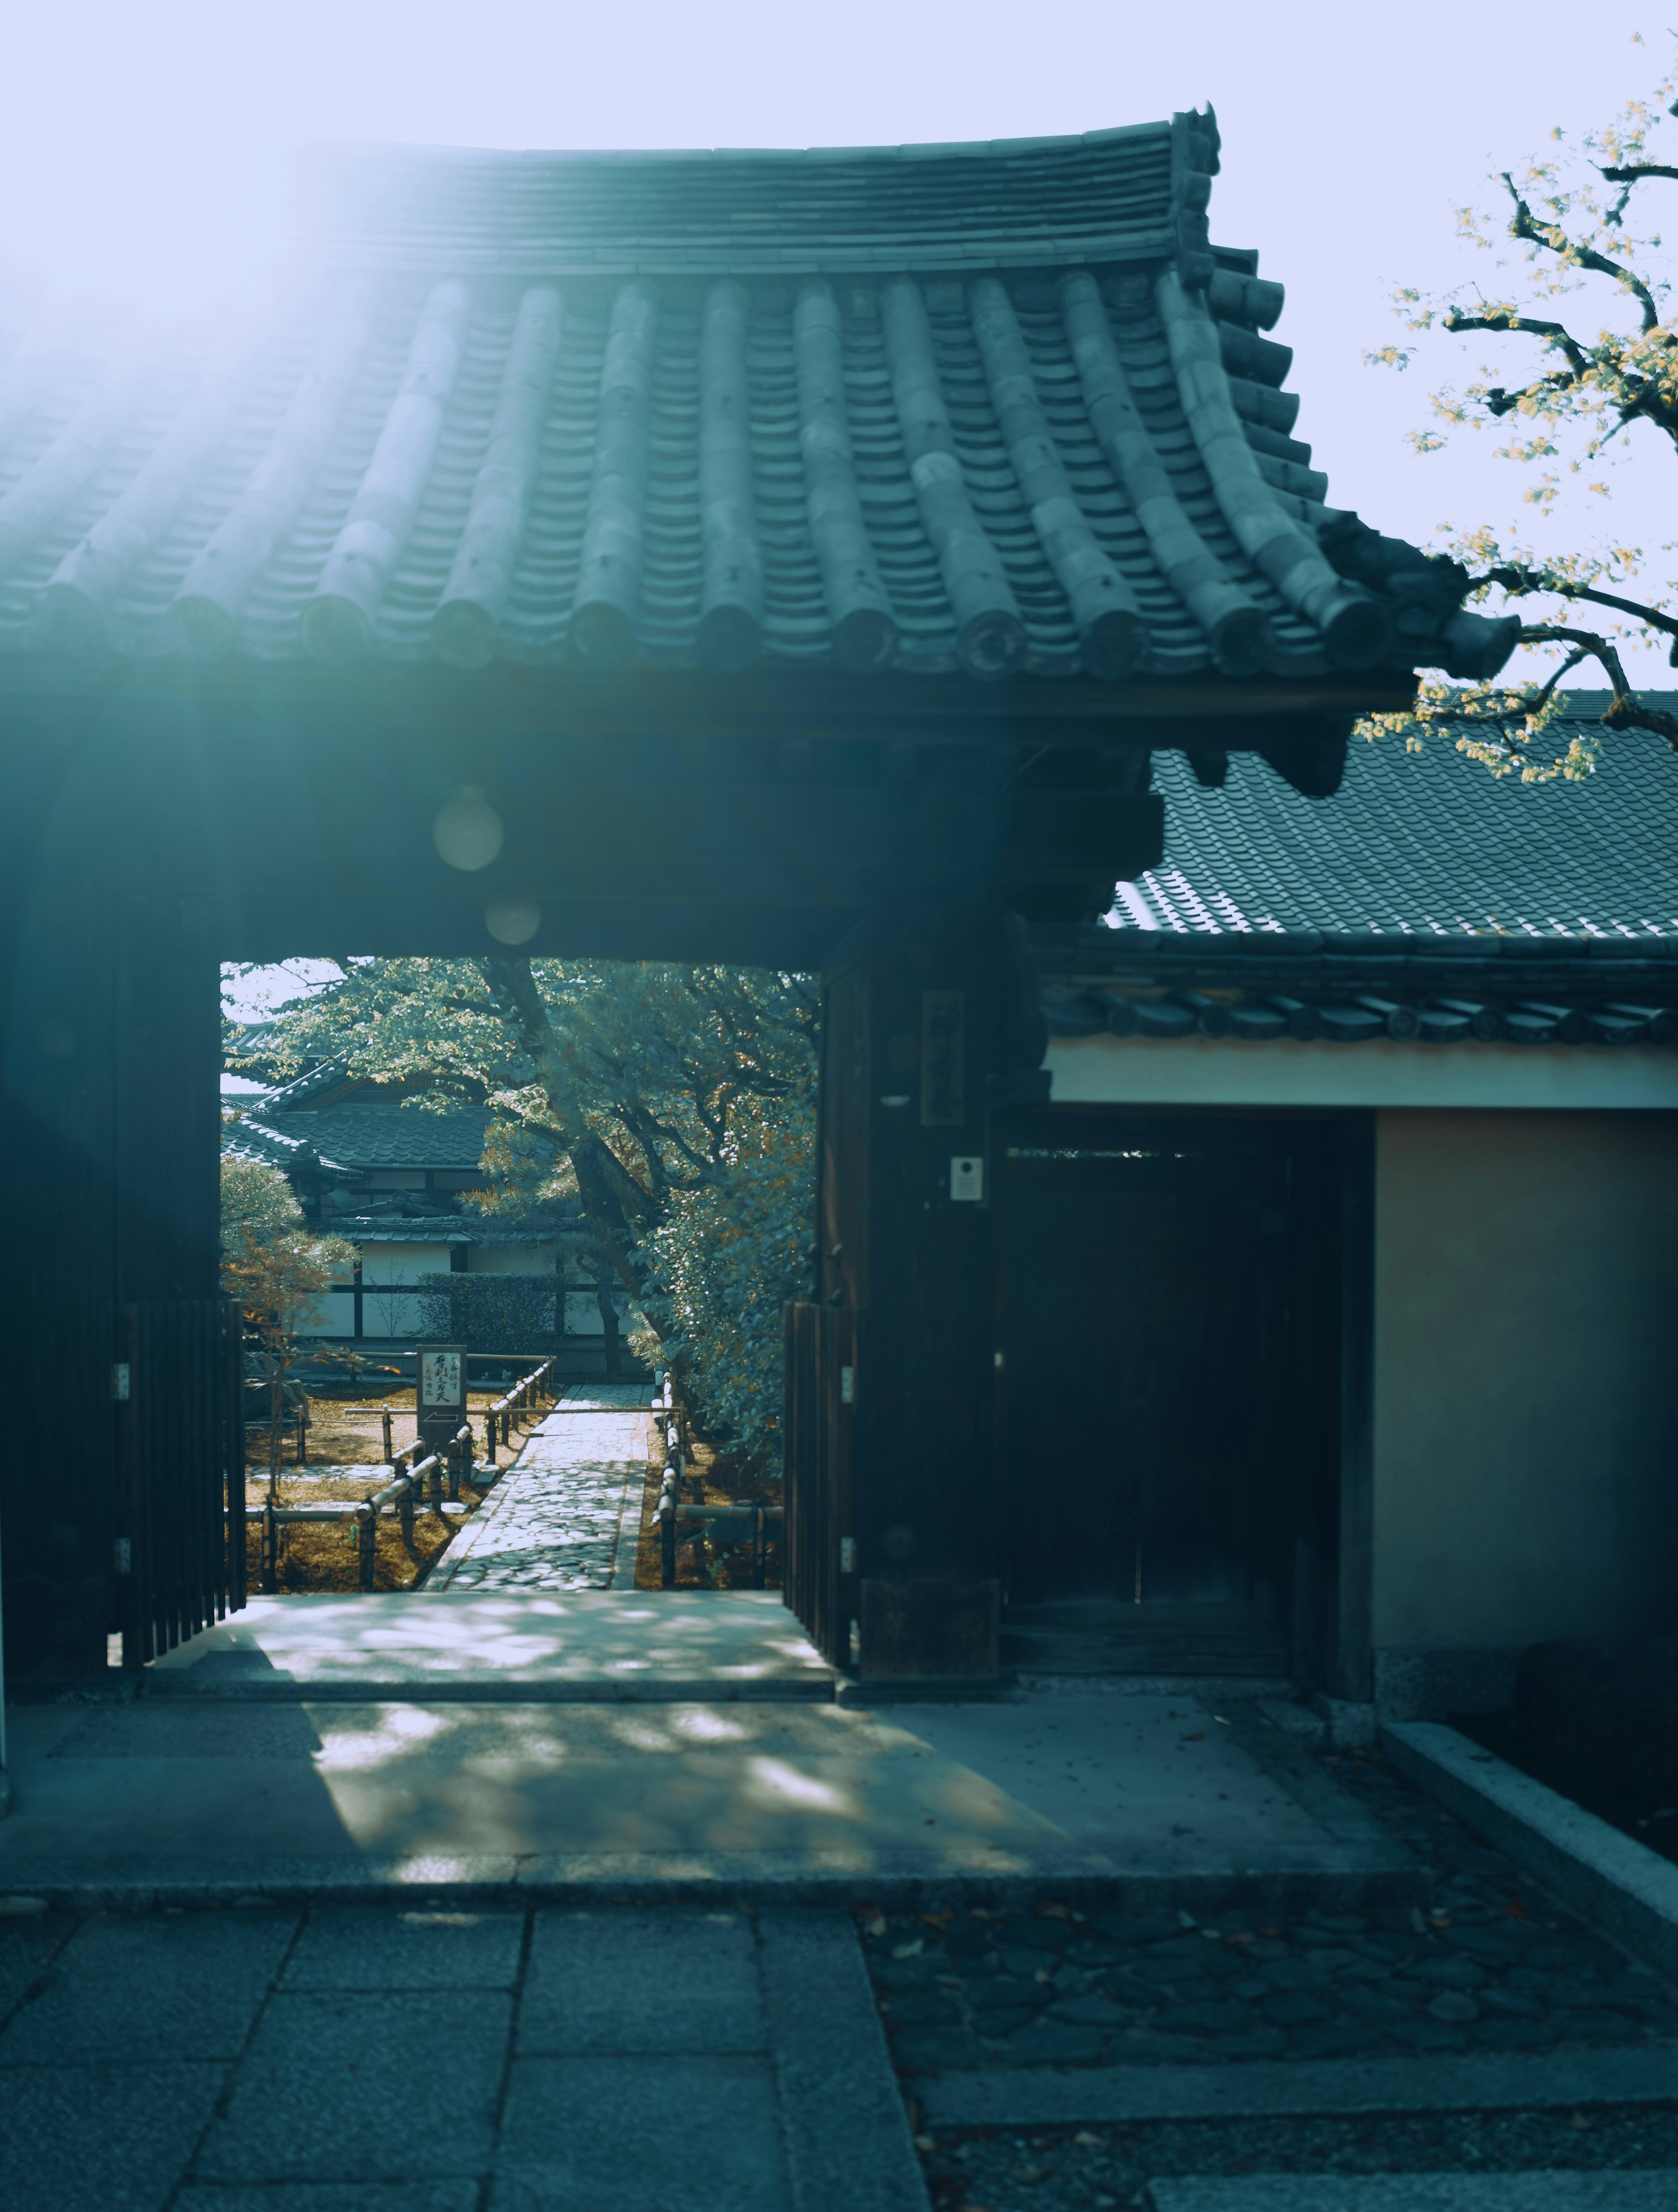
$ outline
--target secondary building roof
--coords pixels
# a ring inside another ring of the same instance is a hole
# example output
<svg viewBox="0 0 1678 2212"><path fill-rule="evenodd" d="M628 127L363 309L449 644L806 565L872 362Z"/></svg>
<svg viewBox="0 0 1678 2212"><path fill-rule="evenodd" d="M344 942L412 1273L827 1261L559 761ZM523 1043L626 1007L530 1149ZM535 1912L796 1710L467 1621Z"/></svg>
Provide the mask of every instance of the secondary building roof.
<svg viewBox="0 0 1678 2212"><path fill-rule="evenodd" d="M1165 860L1120 890L1110 926L1039 947L1045 1018L1051 1036L1274 1038L1615 1045L1678 1042L1678 763L1651 738L1615 738L1607 765L1583 785L1498 782L1441 736L1412 755L1394 739L1353 745L1341 793L1328 805L1303 798L1259 758L1231 758L1221 787L1203 786L1176 754L1156 756L1155 775L1166 797ZM1605 696L1579 695L1581 722L1607 705Z"/></svg>
<svg viewBox="0 0 1678 2212"><path fill-rule="evenodd" d="M1413 754L1394 738L1353 744L1341 790L1329 805L1302 796L1255 754L1232 756L1222 786L1203 787L1182 754L1157 755L1153 782L1167 800L1164 860L1120 890L1114 919L1127 927L1222 935L1306 929L1441 936L1678 937L1678 761L1652 737L1632 733L1612 738L1609 763L1584 783L1523 784L1512 776L1496 780L1440 733ZM1606 695L1582 695L1575 716L1583 723L1608 706Z"/></svg>
<svg viewBox="0 0 1678 2212"><path fill-rule="evenodd" d="M0 386L0 643L20 650L210 655L744 666L757 659L1000 677L1017 670L1110 678L1495 670L1516 629L1462 613L1462 574L1327 507L1328 481L1295 433L1290 349L1267 337L1284 299L1250 252L1213 248L1205 216L1219 147L1211 112L1082 138L805 154L518 155L349 151L320 164L303 195L295 302L259 329L204 323L161 341L20 342Z"/></svg>

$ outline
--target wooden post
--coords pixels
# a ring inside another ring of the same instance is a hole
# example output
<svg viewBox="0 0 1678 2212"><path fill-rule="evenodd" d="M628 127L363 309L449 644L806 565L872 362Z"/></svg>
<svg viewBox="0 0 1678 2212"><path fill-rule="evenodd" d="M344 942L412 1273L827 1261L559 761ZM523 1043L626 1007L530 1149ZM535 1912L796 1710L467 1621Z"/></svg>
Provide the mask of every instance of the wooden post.
<svg viewBox="0 0 1678 2212"><path fill-rule="evenodd" d="M307 1431L308 1424L308 1410L306 1400L298 1406L297 1413L298 1446L296 1464L300 1468L307 1466Z"/></svg>
<svg viewBox="0 0 1678 2212"><path fill-rule="evenodd" d="M277 1528L271 1498L264 1509L261 1528L259 1578L261 1590L265 1594L274 1594L277 1589Z"/></svg>
<svg viewBox="0 0 1678 2212"><path fill-rule="evenodd" d="M411 1474L401 1492L398 1503L402 1535L404 1545L411 1550L414 1533L413 1502L414 1489Z"/></svg>
<svg viewBox="0 0 1678 2212"><path fill-rule="evenodd" d="M374 1589L376 1553L377 1512L369 1498L357 1511L357 1528L359 1551L360 1587L364 1592Z"/></svg>
<svg viewBox="0 0 1678 2212"><path fill-rule="evenodd" d="M497 1464L496 1451L495 1416L492 1407L486 1415L485 1434L486 1437L486 1462L492 1470Z"/></svg>
<svg viewBox="0 0 1678 2212"><path fill-rule="evenodd" d="M392 1465L393 1454L392 1408L386 1404L381 1410L381 1425L383 1463Z"/></svg>
<svg viewBox="0 0 1678 2212"><path fill-rule="evenodd" d="M660 1500L661 1587L668 1590L676 1587L676 1559L677 1546L676 1502L674 1495L668 1493Z"/></svg>

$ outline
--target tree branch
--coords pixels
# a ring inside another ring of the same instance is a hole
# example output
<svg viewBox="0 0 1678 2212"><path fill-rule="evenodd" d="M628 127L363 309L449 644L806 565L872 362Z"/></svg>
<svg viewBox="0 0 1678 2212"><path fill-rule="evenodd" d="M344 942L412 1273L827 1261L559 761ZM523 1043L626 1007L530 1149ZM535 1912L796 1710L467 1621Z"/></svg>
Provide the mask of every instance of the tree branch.
<svg viewBox="0 0 1678 2212"><path fill-rule="evenodd" d="M1587 659L1595 659L1608 677L1614 693L1608 708L1599 719L1604 726L1615 731L1640 727L1665 737L1670 748L1678 751L1678 716L1643 704L1628 684L1616 648L1603 636L1560 625L1538 625L1523 629L1517 641L1522 644L1566 642L1578 647L1538 694L1539 703L1547 703L1561 676Z"/></svg>
<svg viewBox="0 0 1678 2212"><path fill-rule="evenodd" d="M1454 307L1447 313L1443 326L1447 331L1456 334L1476 331L1534 335L1541 337L1566 356L1576 376L1583 377L1590 367L1589 353L1560 323L1517 314L1501 313L1479 316L1465 316Z"/></svg>
<svg viewBox="0 0 1678 2212"><path fill-rule="evenodd" d="M1513 184L1512 176L1505 172L1503 179L1517 210L1509 228L1515 238L1554 253L1571 255L1580 266L1622 283L1640 303L1645 333L1659 326L1660 313L1650 287L1629 269L1590 247L1562 234L1562 244L1558 246L1554 238L1535 224L1528 205Z"/></svg>
<svg viewBox="0 0 1678 2212"><path fill-rule="evenodd" d="M1601 605L1627 615L1678 640L1678 617L1590 586L1558 580L1541 570L1531 570L1517 566L1505 566L1492 569L1476 581L1493 582L1513 597L1542 592Z"/></svg>

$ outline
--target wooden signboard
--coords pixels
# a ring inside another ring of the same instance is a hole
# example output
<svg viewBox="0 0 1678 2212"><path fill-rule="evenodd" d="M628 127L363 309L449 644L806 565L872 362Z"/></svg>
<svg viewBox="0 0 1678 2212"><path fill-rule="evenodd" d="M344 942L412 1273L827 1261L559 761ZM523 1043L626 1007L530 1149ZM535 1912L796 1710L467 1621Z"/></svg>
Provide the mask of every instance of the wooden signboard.
<svg viewBox="0 0 1678 2212"><path fill-rule="evenodd" d="M418 1434L426 1453L441 1449L450 1442L467 1417L467 1358L464 1345L421 1345L417 1346L416 1413Z"/></svg>

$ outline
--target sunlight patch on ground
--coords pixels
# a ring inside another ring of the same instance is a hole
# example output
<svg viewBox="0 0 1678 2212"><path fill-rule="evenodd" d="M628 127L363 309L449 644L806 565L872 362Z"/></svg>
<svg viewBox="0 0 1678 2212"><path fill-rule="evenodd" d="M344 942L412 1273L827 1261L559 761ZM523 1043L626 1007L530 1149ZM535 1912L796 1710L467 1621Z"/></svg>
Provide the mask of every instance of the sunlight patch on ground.
<svg viewBox="0 0 1678 2212"><path fill-rule="evenodd" d="M785 1804L857 1820L861 1811L850 1794L806 1775L781 1760L759 1756L749 1763L760 1793Z"/></svg>

